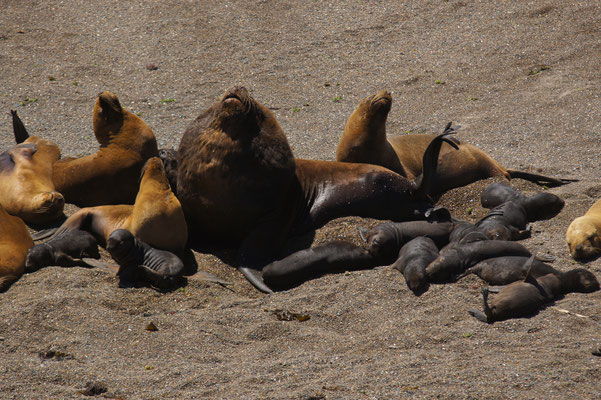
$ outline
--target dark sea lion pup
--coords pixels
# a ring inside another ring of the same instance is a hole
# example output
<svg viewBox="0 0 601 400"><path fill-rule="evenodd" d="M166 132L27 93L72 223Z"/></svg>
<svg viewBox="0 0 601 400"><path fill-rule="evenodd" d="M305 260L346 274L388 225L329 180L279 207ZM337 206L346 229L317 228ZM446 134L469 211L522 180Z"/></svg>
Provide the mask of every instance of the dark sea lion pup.
<svg viewBox="0 0 601 400"><path fill-rule="evenodd" d="M374 258L368 251L349 242L341 241L332 241L316 247L299 251L272 263L263 268L263 279L268 286L275 289L285 289L312 278L331 273L363 269L370 269L376 266Z"/></svg>
<svg viewBox="0 0 601 400"><path fill-rule="evenodd" d="M415 238L425 236L433 240L439 249L449 243L449 236L455 226L455 222L408 221L406 222L392 222L379 224L367 232L360 231L369 251L374 255L382 265L387 265L392 263L396 260L403 245Z"/></svg>
<svg viewBox="0 0 601 400"><path fill-rule="evenodd" d="M511 318L529 316L536 313L544 304L555 300L568 293L574 292L589 293L599 290L599 283L595 275L585 269L578 268L557 274L553 272L533 279L528 273L524 280L515 282L501 287L498 293L490 303L488 302L489 288L482 289L483 299L483 312L473 309L469 310L470 314L483 322L490 323ZM533 255L528 262L531 263L534 259Z"/></svg>
<svg viewBox="0 0 601 400"><path fill-rule="evenodd" d="M426 270L427 275L430 281L442 282L450 280L454 276L461 273L483 260L490 258L505 256L531 256L530 251L517 242L497 240L481 240L468 243L454 243L447 246L441 250L439 256L429 264Z"/></svg>
<svg viewBox="0 0 601 400"><path fill-rule="evenodd" d="M33 246L27 253L25 264L26 271L31 272L47 266L61 266L66 267L81 266L86 267L90 266L82 259L87 258L100 259L97 241L91 233L80 230L70 230L62 233L43 243Z"/></svg>
<svg viewBox="0 0 601 400"><path fill-rule="evenodd" d="M389 92L383 90L375 95L369 96L360 103L349 118L337 149L336 161L360 163L369 163L383 166L411 179L421 173L421 158L426 148L433 137L429 135L420 135L416 134L396 136L386 139L386 120L391 108L392 98ZM453 188L460 187L481 179L498 176L508 179L517 178L525 179L542 185L559 186L575 180L560 179L519 171L505 169L483 151L472 145L460 142L458 151L453 151L449 146L443 146L440 153L440 164L437 170L434 186L437 195Z"/></svg>
<svg viewBox="0 0 601 400"><path fill-rule="evenodd" d="M541 261L535 259L533 262L529 263L529 257L523 256L505 256L501 257L497 257L484 260L469 268L456 278L459 279L471 274L475 274L490 285L506 285L516 281L524 280L527 274L535 278L551 273L559 274L560 272L551 266Z"/></svg>
<svg viewBox="0 0 601 400"><path fill-rule="evenodd" d="M423 236L411 240L402 247L397 260L392 266L403 274L407 285L414 293L418 294L427 289L428 279L426 272L426 268L432 261L438 257L439 252L437 247L433 240L427 237Z"/></svg>
<svg viewBox="0 0 601 400"><path fill-rule="evenodd" d="M125 287L130 287L135 281L140 281L152 284L154 286L165 289L171 288L177 284L184 272L184 265L180 258L171 252L155 249L144 242L136 238L128 231L124 229L118 229L111 233L107 241L107 250L120 267L118 273L120 280L120 286Z"/></svg>
<svg viewBox="0 0 601 400"><path fill-rule="evenodd" d="M483 207L491 209L500 206L504 203L509 202L515 202L521 205L526 212L528 222L531 222L553 218L563 209L565 202L557 196L551 193L544 192L529 196L524 195L507 183L495 182L484 189L481 195L481 203Z"/></svg>
<svg viewBox="0 0 601 400"><path fill-rule="evenodd" d="M27 252L33 245L33 241L25 224L22 219L8 214L1 205L0 208L0 292L5 290L24 273L25 261Z"/></svg>
<svg viewBox="0 0 601 400"><path fill-rule="evenodd" d="M373 165L294 159L286 137L272 112L253 98L244 87L235 87L226 92L223 97L188 126L179 146L177 190L194 243L211 243L218 246L239 245L238 268L258 289L267 292L271 291L262 281L260 270L275 259L288 238L317 228L334 218L353 215L383 219L406 220L424 219L426 212L433 207L429 196L441 146L452 129L448 125L443 134L434 138L423 155L424 174L411 181L385 168Z"/></svg>
<svg viewBox="0 0 601 400"><path fill-rule="evenodd" d="M115 95L106 91L99 94L94 108L93 117L94 134L100 145L97 153L80 158L67 158L59 160L54 164L53 177L57 190L65 196L67 202L83 207L112 204L133 204L136 196L140 172L144 164L149 158L158 156L157 143L153 132L141 118L123 108Z"/></svg>

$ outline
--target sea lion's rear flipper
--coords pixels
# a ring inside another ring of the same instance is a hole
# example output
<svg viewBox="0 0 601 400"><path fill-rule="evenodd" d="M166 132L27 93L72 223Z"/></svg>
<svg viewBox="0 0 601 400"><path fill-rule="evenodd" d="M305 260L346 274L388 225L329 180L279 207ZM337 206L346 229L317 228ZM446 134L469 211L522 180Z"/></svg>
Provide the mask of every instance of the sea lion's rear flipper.
<svg viewBox="0 0 601 400"><path fill-rule="evenodd" d="M366 228L362 226L357 226L357 229L359 233L360 237L364 243L368 243L367 236L370 231Z"/></svg>
<svg viewBox="0 0 601 400"><path fill-rule="evenodd" d="M564 185L573 182L578 182L578 179L573 179L555 178L523 171L514 170L508 169L507 171L511 178L517 178L526 180L534 183L540 186L555 187Z"/></svg>
<svg viewBox="0 0 601 400"><path fill-rule="evenodd" d="M268 287L263 280L262 276L261 271L252 268L246 267L238 267L238 271L240 271L251 284L260 291L264 293L273 293L273 290Z"/></svg>
<svg viewBox="0 0 601 400"><path fill-rule="evenodd" d="M556 257L552 255L548 254L538 254L538 252L535 256L535 259L539 261L546 262L554 262L556 259Z"/></svg>
<svg viewBox="0 0 601 400"><path fill-rule="evenodd" d="M482 322L486 323L490 323L489 322L486 315L483 312L476 309L469 309L468 312L471 315Z"/></svg>
<svg viewBox="0 0 601 400"><path fill-rule="evenodd" d="M119 267L115 265L111 265L101 261L91 258L84 257L81 260L82 263L89 267L98 268L104 270L108 272L112 272L116 274L119 270Z"/></svg>
<svg viewBox="0 0 601 400"><path fill-rule="evenodd" d="M441 206L437 206L427 210L424 214L428 222L452 222L453 220L452 216L450 212L447 208Z"/></svg>
<svg viewBox="0 0 601 400"><path fill-rule="evenodd" d="M18 115L16 110L11 110L14 136L16 143L19 144L23 142L30 137L23 123Z"/></svg>
<svg viewBox="0 0 601 400"><path fill-rule="evenodd" d="M415 182L417 186L416 195L424 199L429 197L432 191L432 184L435 178L439 155L443 142L446 142L458 151L458 146L455 140L446 136L450 135L456 132L451 126L453 122L449 122L445 127L442 134L440 134L433 139L425 150L422 161L422 174L416 178Z"/></svg>
<svg viewBox="0 0 601 400"><path fill-rule="evenodd" d="M459 280L471 274L474 274L476 270L476 268L474 267L470 267L472 268L469 268L461 274L457 275L455 279L458 280Z"/></svg>
<svg viewBox="0 0 601 400"><path fill-rule="evenodd" d="M55 228L51 228L42 230L36 233L31 235L32 239L36 241L42 240L51 236L58 231L58 227Z"/></svg>

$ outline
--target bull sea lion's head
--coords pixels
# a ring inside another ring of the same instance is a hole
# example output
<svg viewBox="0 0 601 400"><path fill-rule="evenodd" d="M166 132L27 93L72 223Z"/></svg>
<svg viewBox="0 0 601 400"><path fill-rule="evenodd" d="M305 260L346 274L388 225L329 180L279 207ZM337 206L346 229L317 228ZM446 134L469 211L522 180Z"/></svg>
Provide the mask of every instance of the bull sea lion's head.
<svg viewBox="0 0 601 400"><path fill-rule="evenodd" d="M588 216L584 216L575 219L570 225L566 233L566 238L572 257L577 260L584 260L596 257L601 253L601 238L594 222Z"/></svg>
<svg viewBox="0 0 601 400"><path fill-rule="evenodd" d="M260 131L268 132L276 130L282 131L273 113L266 107L255 100L250 94L247 89L241 86L236 86L226 91L219 102L213 107L214 109L212 125L234 139L250 138L258 135Z"/></svg>

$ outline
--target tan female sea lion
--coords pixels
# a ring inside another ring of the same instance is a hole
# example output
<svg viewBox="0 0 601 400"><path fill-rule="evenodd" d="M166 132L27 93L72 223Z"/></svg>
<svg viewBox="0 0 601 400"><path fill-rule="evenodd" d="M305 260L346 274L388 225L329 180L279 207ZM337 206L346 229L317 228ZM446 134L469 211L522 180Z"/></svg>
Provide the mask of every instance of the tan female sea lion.
<svg viewBox="0 0 601 400"><path fill-rule="evenodd" d="M76 229L88 231L95 236L101 245L105 245L110 234L117 229L125 229L129 231L136 237L154 247L178 253L184 250L187 242L188 230L180 202L171 191L164 170L161 160L157 157L150 158L144 167L139 189L134 205L112 205L83 208L68 218L56 231L55 236L67 231Z"/></svg>
<svg viewBox="0 0 601 400"><path fill-rule="evenodd" d="M337 161L360 163L367 163L384 166L412 180L422 172L422 157L426 148L433 138L433 135L415 134L386 138L386 122L392 103L391 94L383 90L375 95L369 96L360 103L349 118L338 146L336 156ZM440 152L440 158L433 185L434 194L441 194L450 189L463 186L478 180L496 176L501 176L508 180L512 178L520 178L549 186L558 186L573 181L553 178L521 171L509 170L503 167L483 151L472 145L461 142L457 151L444 144Z"/></svg>
<svg viewBox="0 0 601 400"><path fill-rule="evenodd" d="M25 266L25 260L28 249L33 246L33 241L24 222L18 217L10 215L0 205L0 291L6 290L10 284L16 280L23 274Z"/></svg>
<svg viewBox="0 0 601 400"><path fill-rule="evenodd" d="M60 151L56 143L33 136L26 138L20 138L16 136L17 141L24 140L6 151L0 154L0 203L8 213L19 217L28 223L38 224L45 223L55 220L63 215L64 197L56 190L52 180L52 164L60 158ZM22 124L15 110L11 111L13 118L13 125Z"/></svg>
<svg viewBox="0 0 601 400"><path fill-rule="evenodd" d="M226 92L222 99L198 117L186 129L178 151L178 195L196 242L205 243L209 240L218 245L239 245L239 270L259 289L266 292L272 291L262 282L259 271L278 256L284 242L292 235L315 229L333 218L352 215L395 220L424 219L426 211L433 207L428 197L440 147L450 129L450 124L443 134L435 138L424 154L424 174L415 183L385 168L373 165L294 159L286 137L272 112L252 98L245 88L235 87Z"/></svg>
<svg viewBox="0 0 601 400"><path fill-rule="evenodd" d="M566 238L572 257L577 260L584 260L596 257L601 253L601 200L597 200L584 215L573 220L569 226L566 233Z"/></svg>
<svg viewBox="0 0 601 400"><path fill-rule="evenodd" d="M99 150L94 154L79 158L68 158L57 161L54 165L53 178L57 190L63 194L67 202L83 207L111 204L133 204L136 196L140 171L148 158L158 156L157 142L152 131L141 118L124 109L115 95L106 91L99 94L94 108L93 117L94 133L100 145Z"/></svg>

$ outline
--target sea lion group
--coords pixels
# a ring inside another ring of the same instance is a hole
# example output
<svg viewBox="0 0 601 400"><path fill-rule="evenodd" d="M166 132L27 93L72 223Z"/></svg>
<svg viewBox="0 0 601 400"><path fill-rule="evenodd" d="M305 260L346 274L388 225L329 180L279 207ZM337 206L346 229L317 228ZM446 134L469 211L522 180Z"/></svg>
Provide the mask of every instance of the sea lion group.
<svg viewBox="0 0 601 400"><path fill-rule="evenodd" d="M264 292L283 289L323 273L393 264L405 277L410 288L416 292L424 290L429 282L446 281L460 274L479 273L478 264L499 257L530 257L531 253L514 241L529 236L528 222L554 217L564 205L561 199L548 193L527 197L507 186L492 187L482 200L493 210L475 225L455 220L446 209L435 208L434 200L448 190L488 177L521 178L549 186L564 185L572 180L558 179L504 168L477 147L455 140L450 122L440 135L407 135L386 139L386 119L391 107L391 96L385 90L362 101L348 120L334 161L296 159L278 122L271 110L254 99L244 87L233 87L192 122L185 131L178 150L158 149L152 129L140 118L123 108L114 93L100 92L93 110L93 129L100 146L95 154L79 158L62 158L55 143L30 135L14 111L13 128L17 144L0 155L0 217L7 220L2 238L10 248L11 259L0 264L0 289L5 288L26 270L32 271L48 265L87 265L88 258L98 258L97 244L106 248L119 266L120 285L129 286L140 280L158 288L172 288L186 271L184 252L190 247L223 246L238 248L237 267L254 286ZM335 241L282 258L282 249L289 238L318 228L336 217L355 216L393 220L364 235L368 248ZM35 225L61 219L65 201L83 207L64 221L47 242L34 245L23 221ZM566 273L553 272L553 296L580 289L575 279ZM504 316L496 303L483 314L489 322ZM538 279L531 270L522 281Z"/></svg>

